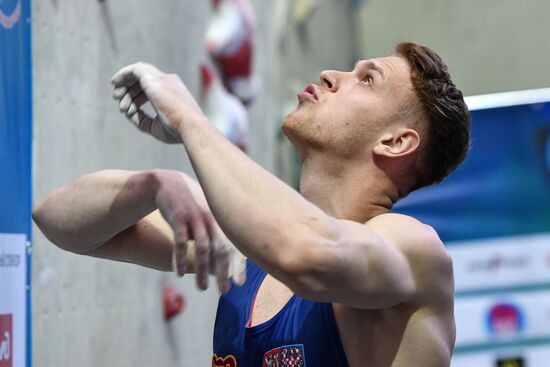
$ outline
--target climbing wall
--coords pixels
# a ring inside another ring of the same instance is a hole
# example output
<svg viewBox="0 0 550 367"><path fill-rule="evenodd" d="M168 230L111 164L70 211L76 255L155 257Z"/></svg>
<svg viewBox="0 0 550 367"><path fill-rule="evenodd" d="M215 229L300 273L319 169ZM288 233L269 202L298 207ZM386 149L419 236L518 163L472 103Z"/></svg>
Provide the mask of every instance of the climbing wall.
<svg viewBox="0 0 550 367"><path fill-rule="evenodd" d="M423 0L419 1L383 0L369 0L357 7L354 20L357 31L357 47L362 58L370 58L388 54L396 43L405 40L410 40L428 45L438 52L448 64L454 80L462 89L466 95L472 95L547 87L550 82L550 74L539 71L547 69L547 61L550 54L550 36L547 30L547 15L550 10L550 3L545 0L528 0L520 3L513 0L493 0L480 2L475 0L449 1Z"/></svg>
<svg viewBox="0 0 550 367"><path fill-rule="evenodd" d="M158 167L191 170L182 147L163 145L138 131L121 117L111 97L110 76L121 67L137 60L149 61L165 70L178 73L196 96L199 89L198 65L204 54L204 41L210 2L187 0L130 1L82 1L38 0L32 2L34 142L33 173L33 197L36 202L50 191L87 173L107 168L140 170ZM33 328L32 355L35 366L45 367L54 366L209 366L212 350L212 330L218 295L214 288L204 292L196 291L192 277L176 280L171 274L66 253L53 246L33 227L32 324ZM251 126L251 155L268 168L272 167L271 142L276 121L270 117L272 91L262 92L250 110ZM275 77L270 69L270 11L258 15L258 60L254 60L264 86L271 86ZM162 286L167 283L174 285L185 294L186 308L174 321L167 323L163 319ZM254 2L255 7L271 8Z"/></svg>

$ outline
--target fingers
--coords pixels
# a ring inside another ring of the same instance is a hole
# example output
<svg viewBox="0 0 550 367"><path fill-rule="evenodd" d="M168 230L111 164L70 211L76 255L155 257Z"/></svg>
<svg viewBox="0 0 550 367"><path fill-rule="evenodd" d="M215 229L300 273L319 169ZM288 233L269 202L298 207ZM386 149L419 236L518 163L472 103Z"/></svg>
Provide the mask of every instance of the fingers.
<svg viewBox="0 0 550 367"><path fill-rule="evenodd" d="M118 87L113 89L113 93L112 95L113 99L118 100L122 99L126 93L127 92L127 88L125 87Z"/></svg>
<svg viewBox="0 0 550 367"><path fill-rule="evenodd" d="M227 243L226 243L217 236L213 240L213 249L214 247L213 260L214 266L213 270L217 280L219 290L223 293L227 293L230 289L229 274L229 247Z"/></svg>
<svg viewBox="0 0 550 367"><path fill-rule="evenodd" d="M136 82L130 86L126 87L125 86L113 88L113 92L112 95L113 99L118 100L122 99L126 94L128 94L133 98L142 93L143 93L143 90L139 82Z"/></svg>
<svg viewBox="0 0 550 367"><path fill-rule="evenodd" d="M187 259L187 252L189 236L186 226L178 226L174 233L175 244L173 251L173 264L174 272L181 278L187 271L186 261Z"/></svg>
<svg viewBox="0 0 550 367"><path fill-rule="evenodd" d="M134 84L128 87L118 87L113 89L113 97L115 100L119 100L119 109L121 113L125 114L128 119L137 127L141 130L148 132L151 130L151 126L153 119L146 113L140 110L140 109L148 100L139 83L135 82Z"/></svg>
<svg viewBox="0 0 550 367"><path fill-rule="evenodd" d="M202 218L194 218L192 225L193 237L195 240L195 266L196 280L198 288L205 290L208 286L208 274L210 259L210 238L205 224Z"/></svg>
<svg viewBox="0 0 550 367"><path fill-rule="evenodd" d="M125 100L127 98L128 94L121 100L119 106L120 112L124 113L129 120L139 127L139 123L142 117L149 116L140 109L148 100L147 96L143 93L142 93L129 102ZM134 115L139 112L141 112L144 114L142 116L138 116L139 118L137 120L133 120Z"/></svg>
<svg viewBox="0 0 550 367"><path fill-rule="evenodd" d="M128 109L129 109L131 104L132 104L132 99L131 97L127 92L119 102L119 109L121 113L127 113Z"/></svg>
<svg viewBox="0 0 550 367"><path fill-rule="evenodd" d="M156 74L160 71L153 65L141 62L139 62L124 67L121 69L112 77L111 82L115 87L128 87L139 81L143 77L147 75L151 76Z"/></svg>
<svg viewBox="0 0 550 367"><path fill-rule="evenodd" d="M145 112L141 110L137 110L137 112L131 117L129 119L138 129L147 133L151 133L151 127L153 123L154 119L150 115Z"/></svg>
<svg viewBox="0 0 550 367"><path fill-rule="evenodd" d="M134 97L131 105L126 114L131 118L147 101L148 103L148 97L144 94L146 93L143 93L139 95L135 97Z"/></svg>
<svg viewBox="0 0 550 367"><path fill-rule="evenodd" d="M124 87L115 88L113 91L113 98L119 101L119 108L120 112L126 114L128 118L132 118L134 114L138 111L141 106L148 102L148 97L143 91L140 84L136 82L128 88Z"/></svg>

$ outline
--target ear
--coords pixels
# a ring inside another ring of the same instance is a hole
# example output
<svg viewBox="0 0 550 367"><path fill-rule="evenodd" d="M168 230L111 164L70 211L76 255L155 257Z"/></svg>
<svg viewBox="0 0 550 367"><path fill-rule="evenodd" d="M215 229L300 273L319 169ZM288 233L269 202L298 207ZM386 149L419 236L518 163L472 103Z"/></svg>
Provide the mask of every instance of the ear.
<svg viewBox="0 0 550 367"><path fill-rule="evenodd" d="M385 156L389 158L399 158L410 154L414 152L418 149L420 142L420 137L416 130L405 128L384 133L378 143L373 147L373 151L376 155Z"/></svg>

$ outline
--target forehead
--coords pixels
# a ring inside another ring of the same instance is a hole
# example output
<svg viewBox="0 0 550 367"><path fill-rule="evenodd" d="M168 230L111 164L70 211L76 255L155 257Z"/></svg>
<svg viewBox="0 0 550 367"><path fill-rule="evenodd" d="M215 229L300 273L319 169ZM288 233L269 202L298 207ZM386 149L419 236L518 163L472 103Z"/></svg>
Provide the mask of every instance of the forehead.
<svg viewBox="0 0 550 367"><path fill-rule="evenodd" d="M356 63L356 68L364 68L377 70L381 72L385 77L385 78L392 79L396 81L408 81L410 77L410 68L406 60L401 57L393 55L393 56L369 59L365 60L361 60Z"/></svg>

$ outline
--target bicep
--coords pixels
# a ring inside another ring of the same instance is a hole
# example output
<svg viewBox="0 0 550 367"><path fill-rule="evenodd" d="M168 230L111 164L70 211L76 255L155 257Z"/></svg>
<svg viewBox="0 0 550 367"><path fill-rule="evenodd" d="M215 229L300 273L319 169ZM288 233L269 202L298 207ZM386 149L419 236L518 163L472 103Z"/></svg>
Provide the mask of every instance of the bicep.
<svg viewBox="0 0 550 367"><path fill-rule="evenodd" d="M314 261L306 274L311 277L307 280L313 285L307 290L313 290L312 297L330 302L335 302L362 309L376 309L387 308L405 302L415 302L428 293L435 282L446 282L449 268L440 254L446 252L434 231L416 220L402 216L387 215L378 217L364 224L343 220L337 220L339 235L335 240L317 247L319 251L311 256Z"/></svg>
<svg viewBox="0 0 550 367"><path fill-rule="evenodd" d="M376 309L390 307L404 301L414 293L415 285L413 274L406 255L392 239L370 227L362 224L348 221L339 221L341 236L328 252L329 262L327 276L332 279L326 279L335 298L334 301L354 307L366 309Z"/></svg>

